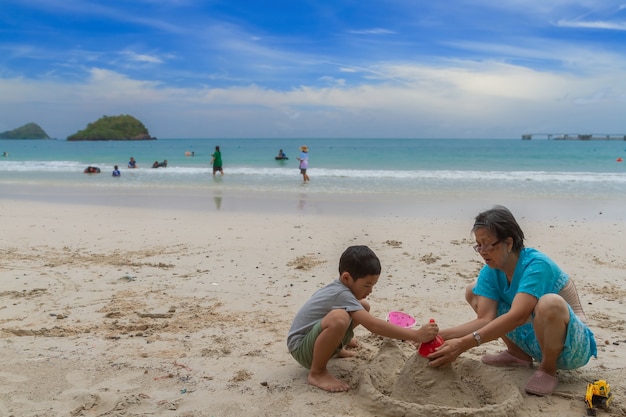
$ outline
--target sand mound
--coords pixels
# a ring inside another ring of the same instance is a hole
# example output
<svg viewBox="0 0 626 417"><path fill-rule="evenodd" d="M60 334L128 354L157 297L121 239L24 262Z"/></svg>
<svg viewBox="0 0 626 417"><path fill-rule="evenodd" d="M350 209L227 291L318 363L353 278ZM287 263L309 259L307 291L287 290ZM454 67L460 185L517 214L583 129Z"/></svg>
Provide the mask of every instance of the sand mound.
<svg viewBox="0 0 626 417"><path fill-rule="evenodd" d="M363 404L375 415L413 417L432 415L437 416L467 417L474 416L489 417L516 416L516 409L522 404L522 397L516 385L497 369L487 367L475 361L460 357L455 363L442 369L435 369L427 366L428 360L415 353L407 359L396 342L392 340L386 340L368 368L363 371L358 386L358 393L363 399Z"/></svg>

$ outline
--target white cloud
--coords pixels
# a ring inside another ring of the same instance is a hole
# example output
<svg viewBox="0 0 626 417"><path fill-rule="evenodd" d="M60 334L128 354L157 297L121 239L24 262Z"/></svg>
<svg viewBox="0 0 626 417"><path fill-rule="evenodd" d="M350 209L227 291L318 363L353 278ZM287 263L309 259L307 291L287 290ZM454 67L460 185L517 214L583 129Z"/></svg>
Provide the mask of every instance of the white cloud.
<svg viewBox="0 0 626 417"><path fill-rule="evenodd" d="M121 54L126 57L132 61L144 63L149 63L158 64L163 63L163 60L157 56L153 55L143 54L136 53L132 51L122 51Z"/></svg>
<svg viewBox="0 0 626 417"><path fill-rule="evenodd" d="M578 21L560 20L557 22L557 26L562 27L576 28L587 29L600 29L609 30L626 31L626 22L620 22L598 21Z"/></svg>
<svg viewBox="0 0 626 417"><path fill-rule="evenodd" d="M345 79L337 78L329 76L322 76L324 77L320 77L320 80L328 84L328 85L343 86L347 83Z"/></svg>
<svg viewBox="0 0 626 417"><path fill-rule="evenodd" d="M592 104L604 101L611 96L611 90L608 86L599 90L593 92L590 96L586 97L578 97L572 101L576 104L580 104L584 105L588 104ZM619 100L619 96L617 99Z"/></svg>
<svg viewBox="0 0 626 417"><path fill-rule="evenodd" d="M529 126L543 124L559 132L574 123L584 124L587 131L599 123L593 112L603 112L602 123L613 117L615 126L598 126L596 130L620 130L626 87L619 72L600 71L592 78L531 69L497 62L471 62L457 61L445 67L407 64L383 65L375 69L384 78L401 80L349 86L332 77L322 77L329 85L323 88L304 85L284 91L266 88L254 84L227 88L171 88L157 82L130 78L114 71L95 68L90 70L90 77L84 82L59 83L53 80L0 79L3 101L0 105L0 125L4 117L16 119L18 114L33 116L24 122L35 121L54 137L65 137L104 114L133 114L145 123L152 134L161 137L196 137L210 131L210 136L268 136L284 134L305 137L318 134L371 137L385 132L389 136L431 136L462 137L473 134L488 137L496 132L514 138ZM42 104L54 104L56 111L36 113L35 109ZM592 112L584 105L594 103Z"/></svg>
<svg viewBox="0 0 626 417"><path fill-rule="evenodd" d="M395 34L396 32L387 29L379 28L372 28L374 29L352 30L348 30L348 33L352 34L361 35L386 35Z"/></svg>

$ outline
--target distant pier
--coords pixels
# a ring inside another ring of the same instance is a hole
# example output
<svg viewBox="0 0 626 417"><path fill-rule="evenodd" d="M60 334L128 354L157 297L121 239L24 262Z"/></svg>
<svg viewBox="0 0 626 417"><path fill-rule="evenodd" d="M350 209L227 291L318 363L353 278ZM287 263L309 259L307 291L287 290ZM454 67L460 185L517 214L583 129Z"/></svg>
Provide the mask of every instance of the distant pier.
<svg viewBox="0 0 626 417"><path fill-rule="evenodd" d="M594 140L617 140L626 141L626 134L617 134L595 133L591 134L565 133L531 133L522 135L522 140L530 140L534 137L538 136L547 138L549 140L585 140L589 141Z"/></svg>

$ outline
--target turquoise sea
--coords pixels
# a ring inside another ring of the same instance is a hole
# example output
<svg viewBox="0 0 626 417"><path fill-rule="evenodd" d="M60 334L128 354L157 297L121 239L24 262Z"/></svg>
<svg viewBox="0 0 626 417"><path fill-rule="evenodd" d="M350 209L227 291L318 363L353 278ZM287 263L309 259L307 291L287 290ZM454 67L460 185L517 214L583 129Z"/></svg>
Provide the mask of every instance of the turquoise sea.
<svg viewBox="0 0 626 417"><path fill-rule="evenodd" d="M460 195L488 192L520 197L605 198L626 198L626 162L618 162L619 158L626 159L626 141L614 140L581 141L501 139L274 139L195 139L177 138L127 142L110 141L96 142L69 142L62 140L0 140L0 153L7 152L8 156L0 158L0 187L33 184L37 185L107 187L126 188L165 187L276 193L298 192L379 195L392 194L412 196L445 194ZM303 185L296 158L301 144L309 147L310 164L309 169L310 183ZM215 145L219 145L223 154L225 177L212 178L210 160ZM82 170L89 165L101 167L101 174L85 175ZM168 168L151 169L152 162L168 159ZM282 147L290 160L277 162L274 157ZM137 160L139 168L132 170L126 167L131 155ZM111 171L116 163L122 172L121 178L112 178ZM185 156L186 152L193 152L195 156Z"/></svg>

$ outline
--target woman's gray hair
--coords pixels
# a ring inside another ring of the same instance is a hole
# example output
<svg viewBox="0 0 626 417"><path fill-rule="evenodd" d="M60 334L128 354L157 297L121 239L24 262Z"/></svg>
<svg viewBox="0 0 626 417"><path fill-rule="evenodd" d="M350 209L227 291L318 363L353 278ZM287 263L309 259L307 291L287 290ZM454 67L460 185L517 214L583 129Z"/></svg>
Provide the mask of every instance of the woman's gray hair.
<svg viewBox="0 0 626 417"><path fill-rule="evenodd" d="M505 206L497 205L490 209L479 213L475 218L475 222L472 229L472 233L481 228L485 228L493 234L501 241L511 237L513 241L512 251L519 253L524 247L524 234L522 230L511 212Z"/></svg>

